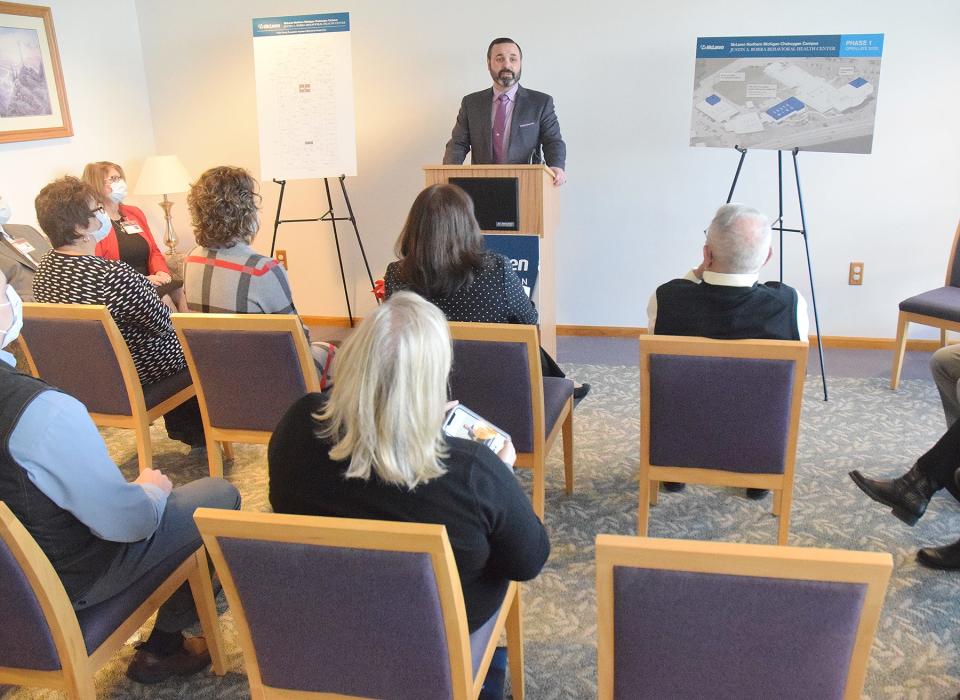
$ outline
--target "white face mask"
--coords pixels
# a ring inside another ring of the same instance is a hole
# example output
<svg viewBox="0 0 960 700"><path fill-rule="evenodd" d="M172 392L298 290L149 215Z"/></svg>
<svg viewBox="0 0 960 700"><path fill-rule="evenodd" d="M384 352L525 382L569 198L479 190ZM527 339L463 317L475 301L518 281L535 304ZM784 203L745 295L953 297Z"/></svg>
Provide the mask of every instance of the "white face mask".
<svg viewBox="0 0 960 700"><path fill-rule="evenodd" d="M95 215L96 219L100 222L101 226L97 231L91 234L96 242L98 243L106 238L112 229L112 223L108 216L103 211L97 211Z"/></svg>
<svg viewBox="0 0 960 700"><path fill-rule="evenodd" d="M11 217L11 209L9 203L4 199L0 198L0 225L7 223Z"/></svg>
<svg viewBox="0 0 960 700"><path fill-rule="evenodd" d="M126 197L128 193L128 187L126 181L121 179L110 183L111 192L110 197L111 200L118 204L122 202Z"/></svg>
<svg viewBox="0 0 960 700"><path fill-rule="evenodd" d="M6 302L0 302L0 308L8 306L11 306L12 321L10 327L6 330L0 343L0 348L4 348L19 336L23 323L22 300L12 286L8 285L6 289Z"/></svg>

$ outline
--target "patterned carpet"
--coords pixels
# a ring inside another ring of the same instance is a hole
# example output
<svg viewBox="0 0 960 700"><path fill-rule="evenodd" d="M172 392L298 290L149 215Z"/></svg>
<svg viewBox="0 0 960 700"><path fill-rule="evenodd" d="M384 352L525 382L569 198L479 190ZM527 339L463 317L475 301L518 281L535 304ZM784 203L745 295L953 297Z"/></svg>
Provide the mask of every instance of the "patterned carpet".
<svg viewBox="0 0 960 700"><path fill-rule="evenodd" d="M813 376L806 384L790 541L794 545L890 551L896 562L869 668L865 698L948 698L960 691L960 640L954 622L960 613L960 574L934 572L917 566L913 555L918 546L951 542L960 536L960 506L948 495L935 497L927 514L915 528L908 528L860 493L845 474L855 467L875 476L900 474L943 430L942 413L931 381L905 380L898 392L890 392L885 379L831 378L829 404L818 397L819 384ZM559 445L553 454L547 484L547 523L553 543L552 556L540 577L524 589L528 695L533 699L588 698L596 696L593 541L597 532L634 534L637 502L638 373L635 367L565 364L573 376L589 380L595 389L576 413L575 494L563 496ZM680 494L663 493L651 516L651 535L775 543L776 520L769 514L770 498L758 503L745 499L739 491L695 486ZM136 686L122 675L133 649L127 647L96 677L99 695L114 698L243 698L248 696L242 661L229 612L222 616L231 669L224 679L205 674L186 680L176 679L154 687ZM237 445L235 462L227 467L227 477L241 489L245 509L267 510L265 447ZM166 440L155 425L156 465L180 484L206 473L206 456ZM111 451L129 477L136 473L135 450L131 432L104 429ZM55 693L10 689L3 697L58 697Z"/></svg>

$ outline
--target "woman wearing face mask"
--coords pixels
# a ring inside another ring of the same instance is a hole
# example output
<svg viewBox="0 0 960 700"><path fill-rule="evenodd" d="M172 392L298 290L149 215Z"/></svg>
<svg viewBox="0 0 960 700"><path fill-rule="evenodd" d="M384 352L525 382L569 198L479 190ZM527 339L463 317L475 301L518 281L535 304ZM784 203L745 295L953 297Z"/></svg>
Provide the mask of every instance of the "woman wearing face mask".
<svg viewBox="0 0 960 700"><path fill-rule="evenodd" d="M143 211L132 205L122 204L129 192L124 172L120 165L106 161L87 163L81 178L97 192L97 202L103 206L112 226L107 237L97 244L96 255L112 260L122 260L146 277L155 288L158 295L174 310L187 311L182 291L182 281L174 281L165 260L154 239Z"/></svg>
<svg viewBox="0 0 960 700"><path fill-rule="evenodd" d="M96 255L97 246L112 232L111 221L97 200L95 190L77 178L65 177L49 184L42 189L35 201L38 222L54 248L40 263L33 284L35 300L42 303L100 304L106 305L129 349L141 382L147 385L182 371L186 368L185 358L172 326L169 309L158 298L151 283L122 261L107 260ZM192 399L165 415L168 436L194 446L205 445L202 425L196 400Z"/></svg>

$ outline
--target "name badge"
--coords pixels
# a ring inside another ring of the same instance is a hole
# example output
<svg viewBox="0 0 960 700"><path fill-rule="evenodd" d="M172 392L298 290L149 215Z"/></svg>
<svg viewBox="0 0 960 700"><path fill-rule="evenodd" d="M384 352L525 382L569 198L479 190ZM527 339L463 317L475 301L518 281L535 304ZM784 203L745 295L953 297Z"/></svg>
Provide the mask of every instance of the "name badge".
<svg viewBox="0 0 960 700"><path fill-rule="evenodd" d="M16 238L11 241L15 248L21 253L25 255L28 255L36 250L34 246L33 246L23 238Z"/></svg>
<svg viewBox="0 0 960 700"><path fill-rule="evenodd" d="M144 230L136 223L125 219L121 221L121 225L126 234L141 234Z"/></svg>

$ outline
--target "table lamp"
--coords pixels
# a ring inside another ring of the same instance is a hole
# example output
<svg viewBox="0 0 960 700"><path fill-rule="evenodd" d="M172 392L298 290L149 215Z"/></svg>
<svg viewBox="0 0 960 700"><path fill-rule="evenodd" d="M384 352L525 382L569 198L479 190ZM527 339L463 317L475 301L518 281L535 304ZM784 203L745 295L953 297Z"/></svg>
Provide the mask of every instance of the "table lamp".
<svg viewBox="0 0 960 700"><path fill-rule="evenodd" d="M152 195L163 194L163 200L159 203L164 211L166 224L163 240L168 250L168 254L173 255L176 251L178 239L173 227L171 213L173 202L168 199L167 194L186 192L190 187L190 176L176 155L159 155L148 157L145 161L135 188L134 193L138 195Z"/></svg>

